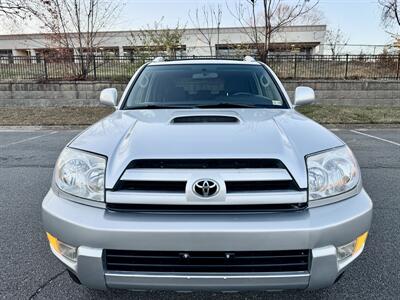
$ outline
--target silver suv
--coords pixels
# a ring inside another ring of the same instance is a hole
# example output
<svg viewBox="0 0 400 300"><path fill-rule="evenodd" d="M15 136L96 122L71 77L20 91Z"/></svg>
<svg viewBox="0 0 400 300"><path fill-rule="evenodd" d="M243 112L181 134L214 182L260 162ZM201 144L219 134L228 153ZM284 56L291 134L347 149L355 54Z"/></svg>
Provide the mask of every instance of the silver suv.
<svg viewBox="0 0 400 300"><path fill-rule="evenodd" d="M373 204L362 186L359 166L350 149L334 134L295 111L294 107L313 102L314 91L306 87L297 88L292 103L278 78L268 66L248 57L243 61L203 60L164 61L160 58L143 66L135 73L118 103L116 89L103 90L100 97L101 103L116 107L115 112L84 131L67 145L60 155L55 167L52 186L42 204L44 225L52 251L66 266L73 280L92 288L165 289L188 291L201 289L221 291L295 289L315 289L331 286L363 250L371 222Z"/></svg>

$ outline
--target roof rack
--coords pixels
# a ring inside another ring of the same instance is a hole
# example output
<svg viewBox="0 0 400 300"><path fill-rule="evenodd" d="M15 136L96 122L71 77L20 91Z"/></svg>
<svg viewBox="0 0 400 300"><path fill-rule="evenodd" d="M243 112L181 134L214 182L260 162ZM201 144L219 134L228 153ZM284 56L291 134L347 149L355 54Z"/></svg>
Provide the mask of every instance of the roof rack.
<svg viewBox="0 0 400 300"><path fill-rule="evenodd" d="M245 56L243 60L243 61L250 62L256 62L256 60L251 56Z"/></svg>
<svg viewBox="0 0 400 300"><path fill-rule="evenodd" d="M166 60L162 57L158 57L154 58L152 62L158 63L159 62L163 62Z"/></svg>

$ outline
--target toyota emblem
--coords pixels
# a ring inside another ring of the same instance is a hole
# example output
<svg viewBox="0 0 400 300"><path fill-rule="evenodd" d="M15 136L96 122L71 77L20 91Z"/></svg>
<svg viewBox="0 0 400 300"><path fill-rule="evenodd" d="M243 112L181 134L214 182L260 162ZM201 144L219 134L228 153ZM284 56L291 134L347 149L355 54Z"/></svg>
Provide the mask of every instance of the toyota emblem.
<svg viewBox="0 0 400 300"><path fill-rule="evenodd" d="M208 198L206 197L211 197L217 194L219 190L219 186L217 182L213 180L209 179L201 179L199 180L198 180L194 183L193 188L194 193L201 197Z"/></svg>

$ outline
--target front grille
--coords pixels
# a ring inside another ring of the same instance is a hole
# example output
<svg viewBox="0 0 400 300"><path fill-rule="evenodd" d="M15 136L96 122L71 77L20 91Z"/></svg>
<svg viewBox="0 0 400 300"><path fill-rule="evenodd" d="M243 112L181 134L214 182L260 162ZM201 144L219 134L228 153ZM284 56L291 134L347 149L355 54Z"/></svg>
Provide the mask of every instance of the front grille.
<svg viewBox="0 0 400 300"><path fill-rule="evenodd" d="M184 193L186 186L186 181L126 181L120 180L115 187L114 190L120 190L141 191L164 192L173 192Z"/></svg>
<svg viewBox="0 0 400 300"><path fill-rule="evenodd" d="M131 161L119 180L111 190L107 192L107 209L122 211L157 212L163 211L174 212L246 212L290 211L304 209L307 205L305 191L300 188L282 162L276 159L248 159L241 158L237 159L142 159ZM217 181L220 187L219 193L214 199L219 203L210 203L210 199L198 197L193 189L195 183L203 179L208 179Z"/></svg>
<svg viewBox="0 0 400 300"><path fill-rule="evenodd" d="M129 181L120 180L114 188L114 191L121 190L139 191L158 192L166 192L185 193L186 187L186 181L137 181L139 180ZM290 190L295 191L299 190L296 184L292 181L280 181L226 181L226 193L251 192L274 191Z"/></svg>
<svg viewBox="0 0 400 300"><path fill-rule="evenodd" d="M241 169L245 168L249 169L272 168L285 168L285 167L280 160L272 159L182 159L142 159L133 161L128 165L127 169L133 169L137 168L144 169L215 169Z"/></svg>
<svg viewBox="0 0 400 300"><path fill-rule="evenodd" d="M295 183L291 179L290 181L286 181L280 180L282 181L227 181L225 182L227 193L244 192L251 192L270 191L291 190L295 191L299 189Z"/></svg>
<svg viewBox="0 0 400 300"><path fill-rule="evenodd" d="M262 251L220 252L196 252L174 251L141 251L119 250L105 250L105 255L106 267L108 271L149 272L172 273L259 273L308 271L309 267L309 258L310 254L309 250Z"/></svg>

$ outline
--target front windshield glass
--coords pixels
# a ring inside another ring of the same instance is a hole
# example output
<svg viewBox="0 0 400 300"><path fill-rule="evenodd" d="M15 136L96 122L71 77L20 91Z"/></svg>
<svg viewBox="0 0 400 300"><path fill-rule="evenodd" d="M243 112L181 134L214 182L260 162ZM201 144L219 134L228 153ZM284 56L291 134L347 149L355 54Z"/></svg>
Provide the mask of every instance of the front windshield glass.
<svg viewBox="0 0 400 300"><path fill-rule="evenodd" d="M231 107L239 107L284 108L288 107L271 77L264 67L260 65L211 64L194 64L178 65L170 65L148 66L142 72L132 88L123 109L183 107L193 108Z"/></svg>

